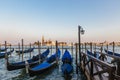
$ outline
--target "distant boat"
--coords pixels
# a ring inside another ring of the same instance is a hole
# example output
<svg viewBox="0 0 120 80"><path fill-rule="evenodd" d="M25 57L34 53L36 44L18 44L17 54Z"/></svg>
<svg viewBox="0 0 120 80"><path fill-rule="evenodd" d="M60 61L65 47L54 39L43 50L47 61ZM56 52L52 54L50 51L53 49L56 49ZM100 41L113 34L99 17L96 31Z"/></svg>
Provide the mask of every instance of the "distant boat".
<svg viewBox="0 0 120 80"><path fill-rule="evenodd" d="M105 49L104 50L106 53L111 55L120 57L120 54L118 53L114 53L111 51L109 51Z"/></svg>
<svg viewBox="0 0 120 80"><path fill-rule="evenodd" d="M9 48L1 48L0 51L1 52L5 51Z"/></svg>
<svg viewBox="0 0 120 80"><path fill-rule="evenodd" d="M62 61L63 63L61 67L62 72L65 78L68 77L69 77L70 73L72 73L73 69L72 62L72 57L67 49L66 49L62 57Z"/></svg>
<svg viewBox="0 0 120 80"><path fill-rule="evenodd" d="M19 54L25 53L28 53L34 51L34 48L29 48L29 49L22 51L21 49L20 51L18 50L15 52Z"/></svg>
<svg viewBox="0 0 120 80"><path fill-rule="evenodd" d="M5 58L6 53L8 55L9 55L14 51L14 47L13 49L7 52L0 52L0 58Z"/></svg>
<svg viewBox="0 0 120 80"><path fill-rule="evenodd" d="M87 50L87 54L92 55L90 56L94 56L95 55L91 52Z"/></svg>
<svg viewBox="0 0 120 80"><path fill-rule="evenodd" d="M31 57L33 58L28 60L27 61L30 66L34 66L39 63L39 58L42 59L40 61L44 61L48 55L50 51L48 47L48 49L40 55L39 54L35 56ZM9 63L7 59L7 70L9 70L9 71L18 69L25 68L26 64L25 65L25 61L12 63Z"/></svg>
<svg viewBox="0 0 120 80"><path fill-rule="evenodd" d="M32 68L29 67L28 69L30 77L31 76L32 76L40 74L50 69L57 64L56 58L57 59L58 58L59 59L60 58L60 54L61 54L60 50L58 49L57 53L56 53L52 55L48 58L47 59L47 60L40 64Z"/></svg>
<svg viewBox="0 0 120 80"><path fill-rule="evenodd" d="M89 52L91 51L87 50L87 54L88 54L98 59L100 59L100 57L101 57L99 53L93 54L95 53Z"/></svg>

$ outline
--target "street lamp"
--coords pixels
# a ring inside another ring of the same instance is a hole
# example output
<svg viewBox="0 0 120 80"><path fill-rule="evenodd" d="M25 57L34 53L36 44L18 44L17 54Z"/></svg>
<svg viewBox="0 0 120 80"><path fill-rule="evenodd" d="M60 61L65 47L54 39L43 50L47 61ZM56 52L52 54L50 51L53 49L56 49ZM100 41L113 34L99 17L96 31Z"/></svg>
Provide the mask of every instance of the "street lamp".
<svg viewBox="0 0 120 80"><path fill-rule="evenodd" d="M81 35L83 35L85 31L86 30L82 30L84 29L79 25L78 26L78 37L79 49L79 61L81 66Z"/></svg>

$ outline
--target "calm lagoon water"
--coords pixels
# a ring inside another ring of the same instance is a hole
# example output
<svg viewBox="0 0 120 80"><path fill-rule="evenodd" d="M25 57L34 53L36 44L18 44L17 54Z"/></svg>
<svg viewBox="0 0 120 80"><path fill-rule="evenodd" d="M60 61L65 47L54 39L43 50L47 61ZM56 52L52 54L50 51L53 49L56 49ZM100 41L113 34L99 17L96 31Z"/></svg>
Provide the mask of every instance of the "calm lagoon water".
<svg viewBox="0 0 120 80"><path fill-rule="evenodd" d="M26 69L22 69L10 71L9 72L6 68L6 61L3 57L3 59L0 59L0 80L64 80L64 78L61 72L61 70L60 66L62 63L60 60L59 64L60 65L54 68L48 72L46 72L37 76L31 77L30 78L28 74L26 74ZM74 62L75 62L75 51L72 52L74 52L73 55L73 60L74 72L71 74L72 78L71 80L86 80L84 75L81 71L80 74L81 75L77 75L75 71L75 66L76 66ZM15 50L9 57L9 62L15 62L22 61L22 58L17 55L17 53L15 53ZM30 59L30 54L28 53L27 52L24 56L24 60L26 60ZM38 51L36 48L33 53L32 51L32 56L35 55L39 54L38 53ZM51 54L51 50L50 49L50 54L49 56L53 53L56 51L54 50L53 49ZM42 49L41 52L45 51L45 49ZM63 51L64 53L65 48ZM69 51L71 52L70 48ZM15 46L14 48L16 48ZM61 51L62 53L62 50Z"/></svg>
<svg viewBox="0 0 120 80"><path fill-rule="evenodd" d="M25 69L21 69L17 70L9 71L6 69L6 61L3 57L1 60L0 58L0 80L64 80L64 78L61 72L61 68L60 67L62 63L60 60L59 65L60 66L55 67L55 68L48 72L46 72L42 74L41 74L38 76L33 77L29 77L29 76L30 75L26 74L26 70ZM71 74L72 78L71 80L86 80L86 79L83 73L81 71L79 75L76 74L75 69L76 65L75 64L75 48L73 51L73 60L74 72ZM22 61L22 58L17 55L17 53L15 53L15 50L9 57L9 62L15 62ZM27 52L24 56L24 60L26 60L30 59L30 54L28 53ZM33 53L32 51L32 56L35 55L39 54L38 53L38 51L36 48ZM118 47L115 47L115 52L119 53L120 51L120 47L116 46ZM55 52L54 48L51 53L51 49L50 52L49 56L53 53ZM111 51L113 50L111 45L110 47L109 45L109 50ZM109 63L111 60L111 58L108 57L107 60ZM43 49L42 48L41 53L46 50L47 49ZM106 46L102 47L105 48L106 48ZM68 50L71 52L71 49ZM63 51L64 53L65 48ZM93 49L94 51L94 46ZM62 54L62 49L61 52ZM14 48L16 48L15 46ZM99 46L98 48L100 48Z"/></svg>

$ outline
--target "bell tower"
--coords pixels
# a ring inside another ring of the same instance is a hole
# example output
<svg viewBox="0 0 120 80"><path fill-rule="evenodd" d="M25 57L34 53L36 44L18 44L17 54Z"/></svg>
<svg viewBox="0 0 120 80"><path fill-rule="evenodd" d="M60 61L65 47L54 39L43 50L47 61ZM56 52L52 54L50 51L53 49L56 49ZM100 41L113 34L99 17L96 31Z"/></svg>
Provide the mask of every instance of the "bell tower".
<svg viewBox="0 0 120 80"><path fill-rule="evenodd" d="M42 36L42 45L44 45L44 36Z"/></svg>

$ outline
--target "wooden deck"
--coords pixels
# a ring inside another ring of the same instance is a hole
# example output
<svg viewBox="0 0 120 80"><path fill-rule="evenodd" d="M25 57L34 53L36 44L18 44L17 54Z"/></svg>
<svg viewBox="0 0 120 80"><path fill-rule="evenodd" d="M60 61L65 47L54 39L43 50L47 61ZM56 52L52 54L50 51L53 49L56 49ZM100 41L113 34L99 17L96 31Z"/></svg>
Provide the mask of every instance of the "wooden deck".
<svg viewBox="0 0 120 80"><path fill-rule="evenodd" d="M120 76L116 74L117 71L115 70L117 70L115 65L107 63L108 62L105 62L102 60L95 58L95 57L85 53L82 53L82 58L81 63L78 63L78 67L82 69L86 76L88 80L120 80Z"/></svg>
<svg viewBox="0 0 120 80"><path fill-rule="evenodd" d="M93 80L109 80L108 77L108 73L105 73L101 75L95 75L92 79ZM83 64L83 63L80 64L82 65L81 68L82 70L86 69L85 70L84 72L88 80L91 80L90 77L90 71L88 66L84 67ZM93 66L93 73L97 73L99 71L104 70L95 64Z"/></svg>

